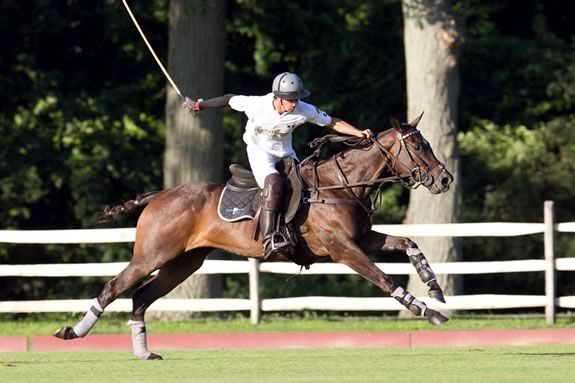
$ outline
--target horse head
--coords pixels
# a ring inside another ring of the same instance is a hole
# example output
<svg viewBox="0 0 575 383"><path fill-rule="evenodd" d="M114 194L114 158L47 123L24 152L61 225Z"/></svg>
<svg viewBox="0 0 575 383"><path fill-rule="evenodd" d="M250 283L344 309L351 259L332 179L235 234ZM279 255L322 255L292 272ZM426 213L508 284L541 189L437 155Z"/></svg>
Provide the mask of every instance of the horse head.
<svg viewBox="0 0 575 383"><path fill-rule="evenodd" d="M414 189L421 185L425 186L431 193L436 194L442 193L448 191L450 186L454 179L451 173L447 171L444 164L437 159L430 145L417 128L417 126L422 117L423 113L409 123L401 123L394 119L391 120L392 126L389 138L384 139L392 144L387 151L387 154L392 157L389 166L392 172L400 178L406 187Z"/></svg>

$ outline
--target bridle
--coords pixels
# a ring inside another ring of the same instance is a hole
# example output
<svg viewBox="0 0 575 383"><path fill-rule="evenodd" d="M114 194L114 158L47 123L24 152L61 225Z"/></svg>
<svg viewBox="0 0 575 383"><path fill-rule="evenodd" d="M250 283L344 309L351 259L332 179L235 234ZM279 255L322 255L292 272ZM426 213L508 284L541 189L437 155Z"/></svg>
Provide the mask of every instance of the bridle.
<svg viewBox="0 0 575 383"><path fill-rule="evenodd" d="M428 186L433 182L433 178L429 174L438 166L445 170L445 165L436 159L433 163L428 164L418 155L408 148L405 142L406 139L412 136L417 135L421 136L420 131L415 128L410 128L399 137L400 144L400 148L396 155L393 154L387 149L376 139L372 139L372 142L376 144L385 158L386 156L389 171L398 178L400 183L405 187L409 189L415 189L422 185ZM402 149L406 152L410 160L416 166L412 168L399 159ZM397 162L406 171L402 173L395 170L395 169ZM424 168L419 164L425 164ZM391 157L391 162L387 157Z"/></svg>
<svg viewBox="0 0 575 383"><path fill-rule="evenodd" d="M415 128L408 129L403 132L396 128L391 129L403 134L398 139L401 147L395 155L375 138L370 139L370 146L375 144L384 158L391 176L379 178L367 181L361 181L353 183L349 182L338 161L338 155L333 156L338 178L341 183L336 185L319 186L317 171L317 158L322 145L327 142L342 142L350 146L355 147L365 142L365 138L361 139L331 135L315 140L310 144L311 148L316 148L315 152L300 164L303 165L311 160L313 161L313 186L304 190L310 192L310 197L303 198L303 203L324 203L353 205L358 204L369 214L373 213L373 208L368 208L365 203L352 189L358 187L368 187L377 185L378 194L384 184L391 182L398 182L408 189L417 189L420 185L429 186L434 180L429 174L438 166L445 170L445 165L436 159L433 163L428 164L407 145L405 140L414 135L421 135L420 131ZM338 198L319 198L320 191L336 190L347 189L354 200ZM409 166L399 158L403 149L406 153L414 167ZM402 171L395 169L398 164Z"/></svg>

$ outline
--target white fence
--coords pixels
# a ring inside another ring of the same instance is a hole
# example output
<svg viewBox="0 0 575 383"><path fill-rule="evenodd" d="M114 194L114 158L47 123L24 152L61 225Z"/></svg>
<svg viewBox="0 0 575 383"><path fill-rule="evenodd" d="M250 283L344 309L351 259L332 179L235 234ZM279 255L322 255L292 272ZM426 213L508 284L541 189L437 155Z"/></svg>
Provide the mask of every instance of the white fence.
<svg viewBox="0 0 575 383"><path fill-rule="evenodd" d="M476 274L522 272L545 272L545 295L497 295L491 294L450 296L446 297L447 303L443 304L421 297L431 308L461 310L544 307L548 324L554 323L556 307L575 309L575 296L555 297L555 271L575 271L575 258L555 258L553 248L554 232L575 232L575 222L555 224L553 214L553 202L547 201L544 206L544 223L478 223L411 225L376 225L373 229L392 235L412 237L430 236L473 237L484 236L493 237L533 235L544 233L544 259L516 260L512 261L433 263L435 274ZM327 297L320 296L261 299L259 293L259 273L300 274L300 267L291 263L263 263L250 259L237 261L207 260L197 274L249 274L249 299L160 299L151 306L149 310L162 311L250 311L252 323L258 323L261 312L305 310L362 311L396 311L404 308L392 298ZM105 243L134 242L135 228L125 229L100 229L36 231L0 231L0 243L52 244ZM0 265L0 277L36 277L115 276L126 266L125 262L112 263ZM90 299L74 300L0 301L0 312L6 313L27 312L84 312L90 305ZM309 270L301 270L301 275L328 274L355 274L350 269L342 265L327 263L314 264ZM380 268L390 275L415 275L415 269L408 263L376 263ZM118 299L105 310L127 312L132 310L130 299Z"/></svg>

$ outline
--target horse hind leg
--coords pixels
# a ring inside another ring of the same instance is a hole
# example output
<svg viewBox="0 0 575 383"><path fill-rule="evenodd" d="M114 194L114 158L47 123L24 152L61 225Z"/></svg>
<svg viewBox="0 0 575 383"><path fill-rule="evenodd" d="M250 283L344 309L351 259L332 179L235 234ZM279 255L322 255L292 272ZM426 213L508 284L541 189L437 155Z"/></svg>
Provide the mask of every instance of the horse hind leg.
<svg viewBox="0 0 575 383"><path fill-rule="evenodd" d="M135 262L134 258L123 271L114 278L106 283L101 293L93 302L91 306L82 319L73 327L67 326L59 329L52 335L60 339L67 340L84 337L92 328L98 320L104 311L104 309L118 297L141 279L154 270L144 265L140 262Z"/></svg>
<svg viewBox="0 0 575 383"><path fill-rule="evenodd" d="M133 353L139 360L151 360L162 359L162 357L150 351L147 344L147 334L144 316L146 311L151 304L168 293L192 274L200 268L204 260L211 250L207 249L198 249L183 254L166 265L159 270L158 274L137 289L132 295L133 307L132 318L128 323L131 327Z"/></svg>

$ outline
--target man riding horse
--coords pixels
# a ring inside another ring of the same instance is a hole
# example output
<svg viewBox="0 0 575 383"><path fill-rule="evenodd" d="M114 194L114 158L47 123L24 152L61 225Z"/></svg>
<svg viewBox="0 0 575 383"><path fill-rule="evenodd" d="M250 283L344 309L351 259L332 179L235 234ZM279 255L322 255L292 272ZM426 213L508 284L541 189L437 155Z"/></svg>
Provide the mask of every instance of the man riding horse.
<svg viewBox="0 0 575 383"><path fill-rule="evenodd" d="M298 237L295 251L308 263L325 260L345 265L379 288L416 316L424 317L433 325L447 324L448 318L428 306L396 282L370 259L391 251L405 254L414 267L422 282L428 286L428 296L440 302L445 302L442 290L429 263L415 242L408 238L392 236L373 230L370 219L371 211L369 201L382 185L390 182L399 183L410 189L423 186L432 194L446 193L454 179L417 128L421 115L409 123L392 122L392 127L372 138L321 161L302 167L300 175L310 196L291 221ZM66 340L85 337L109 305L129 289L149 276L132 294L132 346L136 358L148 360L162 358L148 349L146 334L145 313L151 305L200 269L206 258L216 248L243 257L263 258L261 241L254 239L252 223L247 220L233 222L218 218L218 203L227 186L208 182L193 182L160 191L144 193L129 201L103 209L103 217L110 221L135 212L139 214L132 258L126 267L115 277L107 282L82 319L74 326L63 326L54 333L55 337ZM263 107L275 112L274 103L284 107L285 99L274 99L273 93ZM301 96L305 95L302 85L295 94ZM252 121L247 125L251 129L260 125ZM277 120L283 115L275 111Z"/></svg>
<svg viewBox="0 0 575 383"><path fill-rule="evenodd" d="M370 129L360 130L340 119L332 117L312 105L300 100L310 95L299 76L287 71L276 76L272 85L272 92L262 96L246 96L229 94L207 100L194 101L188 98L183 103L183 107L190 112L198 113L205 108L222 107L228 105L233 109L245 113L248 118L243 139L247 146L247 154L250 166L258 185L262 190L262 199L260 217L260 230L263 236L263 249L264 259L268 259L271 255L291 253L290 242L277 230L283 191L283 180L276 168L276 164L286 157L298 158L292 146L292 133L296 127L308 122L321 126L326 126L341 134L371 139L373 135Z"/></svg>

